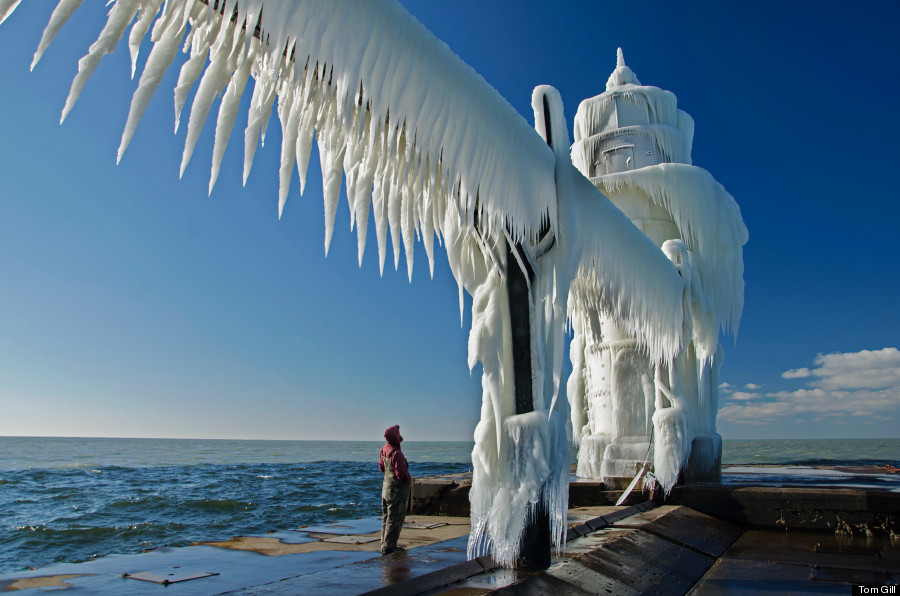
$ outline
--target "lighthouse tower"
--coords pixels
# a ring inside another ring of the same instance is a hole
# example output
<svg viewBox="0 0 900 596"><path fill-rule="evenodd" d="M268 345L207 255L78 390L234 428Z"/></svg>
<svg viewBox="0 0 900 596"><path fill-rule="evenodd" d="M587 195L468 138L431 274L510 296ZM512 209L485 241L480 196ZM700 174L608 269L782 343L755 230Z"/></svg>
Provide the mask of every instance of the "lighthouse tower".
<svg viewBox="0 0 900 596"><path fill-rule="evenodd" d="M676 475L682 470L687 480L718 476L721 458L721 439L714 426L718 403L718 371L723 354L718 344L719 332L736 329L743 304L743 274L742 247L748 236L735 201L707 171L690 164L695 122L679 108L673 92L642 84L626 64L620 47L616 67L608 79L605 92L583 101L576 112L572 163L646 235L670 257L686 280L685 311L687 337L676 363L654 363L608 312L576 310L572 317L574 336L570 350L573 368L568 384L575 443L579 445L578 476L602 478L613 485L628 482L647 458L656 465L656 477ZM663 465L653 451L682 453L683 460ZM663 486L674 484L674 478L667 478Z"/></svg>

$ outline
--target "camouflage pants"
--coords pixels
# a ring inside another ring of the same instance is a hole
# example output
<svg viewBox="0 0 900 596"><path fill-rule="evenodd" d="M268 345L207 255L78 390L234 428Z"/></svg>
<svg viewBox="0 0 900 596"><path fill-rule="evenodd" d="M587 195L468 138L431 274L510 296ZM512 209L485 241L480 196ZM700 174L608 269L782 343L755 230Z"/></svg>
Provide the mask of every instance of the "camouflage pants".
<svg viewBox="0 0 900 596"><path fill-rule="evenodd" d="M382 492L382 553L387 554L396 550L398 540L406 515L409 504L411 482L403 482L394 480L390 482L385 482Z"/></svg>

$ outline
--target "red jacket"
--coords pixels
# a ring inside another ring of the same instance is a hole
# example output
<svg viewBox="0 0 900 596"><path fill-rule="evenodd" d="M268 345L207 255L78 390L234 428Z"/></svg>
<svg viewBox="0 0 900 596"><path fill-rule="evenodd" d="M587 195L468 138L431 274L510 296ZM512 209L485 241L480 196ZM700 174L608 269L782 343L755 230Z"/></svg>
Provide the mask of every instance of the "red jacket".
<svg viewBox="0 0 900 596"><path fill-rule="evenodd" d="M394 425L385 430L384 436L387 442L382 448L379 454L379 467L382 473L385 469L383 459L386 456L391 463L393 468L395 477L400 481L407 482L411 480L408 470L407 460L401 450L400 443L403 439L399 432L399 425Z"/></svg>

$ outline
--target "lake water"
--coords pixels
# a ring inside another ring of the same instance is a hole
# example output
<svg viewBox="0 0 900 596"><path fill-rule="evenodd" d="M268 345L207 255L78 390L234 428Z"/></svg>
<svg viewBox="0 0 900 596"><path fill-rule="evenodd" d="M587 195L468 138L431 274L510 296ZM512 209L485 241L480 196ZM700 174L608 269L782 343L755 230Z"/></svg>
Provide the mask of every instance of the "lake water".
<svg viewBox="0 0 900 596"><path fill-rule="evenodd" d="M380 515L380 475L376 461L381 442L194 440L0 437L0 573L44 566L54 562L75 562L116 553L135 553L162 546L185 546L195 541L224 540L236 535L262 534L272 530ZM818 441L724 441L723 462L727 464L868 465L900 464L900 440L826 440ZM472 442L403 442L414 477L470 471Z"/></svg>

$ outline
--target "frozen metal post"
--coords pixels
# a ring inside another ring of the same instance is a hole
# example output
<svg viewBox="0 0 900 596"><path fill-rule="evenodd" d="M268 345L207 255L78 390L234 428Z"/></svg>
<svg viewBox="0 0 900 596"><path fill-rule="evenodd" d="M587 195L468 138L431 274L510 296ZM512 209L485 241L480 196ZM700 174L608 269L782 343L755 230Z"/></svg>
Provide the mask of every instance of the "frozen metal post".
<svg viewBox="0 0 900 596"><path fill-rule="evenodd" d="M521 242L516 242L514 247L507 243L507 287L511 327L516 415L534 411L533 399L531 337L531 314L532 310L530 288L535 276ZM526 520L517 564L518 568L547 569L551 562L550 550L551 546L549 515L542 503L543 499L539 499L538 503ZM549 106L545 97L543 101L547 144L552 145Z"/></svg>

